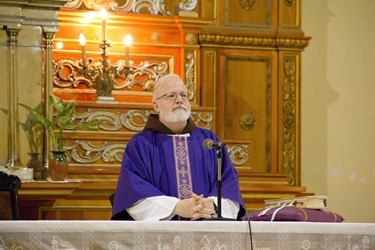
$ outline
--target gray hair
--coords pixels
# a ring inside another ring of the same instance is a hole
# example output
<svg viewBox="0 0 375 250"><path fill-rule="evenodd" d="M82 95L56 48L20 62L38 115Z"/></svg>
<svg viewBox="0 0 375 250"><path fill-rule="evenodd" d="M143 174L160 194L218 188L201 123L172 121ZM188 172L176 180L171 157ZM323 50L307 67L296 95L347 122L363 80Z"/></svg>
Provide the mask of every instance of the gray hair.
<svg viewBox="0 0 375 250"><path fill-rule="evenodd" d="M174 78L178 78L182 83L182 80L180 76L176 74L171 73L163 76L158 79L154 87L154 89L152 99L153 103L158 97L156 95L159 91L159 90L169 79Z"/></svg>

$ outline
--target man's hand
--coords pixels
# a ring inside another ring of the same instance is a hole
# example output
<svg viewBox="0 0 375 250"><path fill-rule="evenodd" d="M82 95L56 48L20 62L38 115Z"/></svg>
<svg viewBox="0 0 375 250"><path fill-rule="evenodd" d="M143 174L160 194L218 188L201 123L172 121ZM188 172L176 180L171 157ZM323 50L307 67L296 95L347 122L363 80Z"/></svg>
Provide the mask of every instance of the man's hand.
<svg viewBox="0 0 375 250"><path fill-rule="evenodd" d="M196 202L196 205L194 209L194 213L192 218L190 219L195 220L202 218L209 219L213 217L213 216L216 212L214 208L214 203L213 199L204 198L203 195L201 195L199 196L194 193L191 193L193 199L194 198Z"/></svg>
<svg viewBox="0 0 375 250"><path fill-rule="evenodd" d="M173 212L174 213L182 217L187 218L191 218L192 220L196 220L202 218L210 219L215 213L215 211L212 199L204 198L203 195L198 196L197 194L193 193L191 193L191 198L180 200L176 205Z"/></svg>
<svg viewBox="0 0 375 250"><path fill-rule="evenodd" d="M194 209L196 206L196 201L195 199L191 197L191 198L180 200L177 203L173 211L173 213L185 218L192 218L194 214Z"/></svg>

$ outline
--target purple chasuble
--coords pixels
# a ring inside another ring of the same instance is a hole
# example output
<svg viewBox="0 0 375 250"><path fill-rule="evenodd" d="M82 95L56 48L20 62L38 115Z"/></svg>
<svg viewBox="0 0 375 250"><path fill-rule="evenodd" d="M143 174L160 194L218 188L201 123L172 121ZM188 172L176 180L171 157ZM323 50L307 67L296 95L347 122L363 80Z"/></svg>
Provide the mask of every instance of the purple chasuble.
<svg viewBox="0 0 375 250"><path fill-rule="evenodd" d="M188 191L192 191L198 195L203 194L204 197L217 196L216 182L217 178L217 158L215 149L207 150L203 147L203 141L208 138L218 142L219 139L212 131L194 126L190 131L190 136L172 136L162 132L153 129L145 130L133 136L126 147L118 180L114 203L112 211L112 220L132 220L131 216L124 210L130 207L136 202L149 197L158 196L172 196L181 199L188 198ZM230 199L240 204L241 207L237 219L240 219L245 213L243 201L239 190L238 181L238 175L230 159L226 149L224 146L222 158L222 197ZM174 219L178 219L176 215Z"/></svg>

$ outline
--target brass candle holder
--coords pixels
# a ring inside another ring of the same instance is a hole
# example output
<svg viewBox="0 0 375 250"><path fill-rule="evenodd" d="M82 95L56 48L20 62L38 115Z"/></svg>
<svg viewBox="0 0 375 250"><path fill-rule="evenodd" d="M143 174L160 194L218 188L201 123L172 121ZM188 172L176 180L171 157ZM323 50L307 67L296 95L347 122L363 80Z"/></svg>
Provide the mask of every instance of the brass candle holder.
<svg viewBox="0 0 375 250"><path fill-rule="evenodd" d="M97 96L99 101L114 101L114 98L112 94L113 87L115 83L114 78L126 79L128 75L132 73L131 67L129 67L129 48L132 41L131 36L128 34L124 40L125 46L125 65L119 67L117 64L116 67L110 65L107 54L107 48L111 47L111 45L106 39L106 23L107 13L103 7L101 12L102 20L102 41L99 47L102 51L101 56L101 60L87 64L85 48L86 40L83 34L81 32L79 39L82 49L82 62L83 68L81 73L85 75L85 77L94 82L95 87Z"/></svg>

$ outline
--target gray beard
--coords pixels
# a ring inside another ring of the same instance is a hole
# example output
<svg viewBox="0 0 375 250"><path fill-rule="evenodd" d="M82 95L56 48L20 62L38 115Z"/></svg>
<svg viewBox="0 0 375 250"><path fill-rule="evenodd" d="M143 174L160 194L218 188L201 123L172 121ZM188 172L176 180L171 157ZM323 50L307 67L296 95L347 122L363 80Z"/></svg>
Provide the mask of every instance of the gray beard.
<svg viewBox="0 0 375 250"><path fill-rule="evenodd" d="M174 123L177 122L186 121L190 116L191 112L186 110L181 109L177 109L177 110L169 112L164 115L164 118L166 122Z"/></svg>

